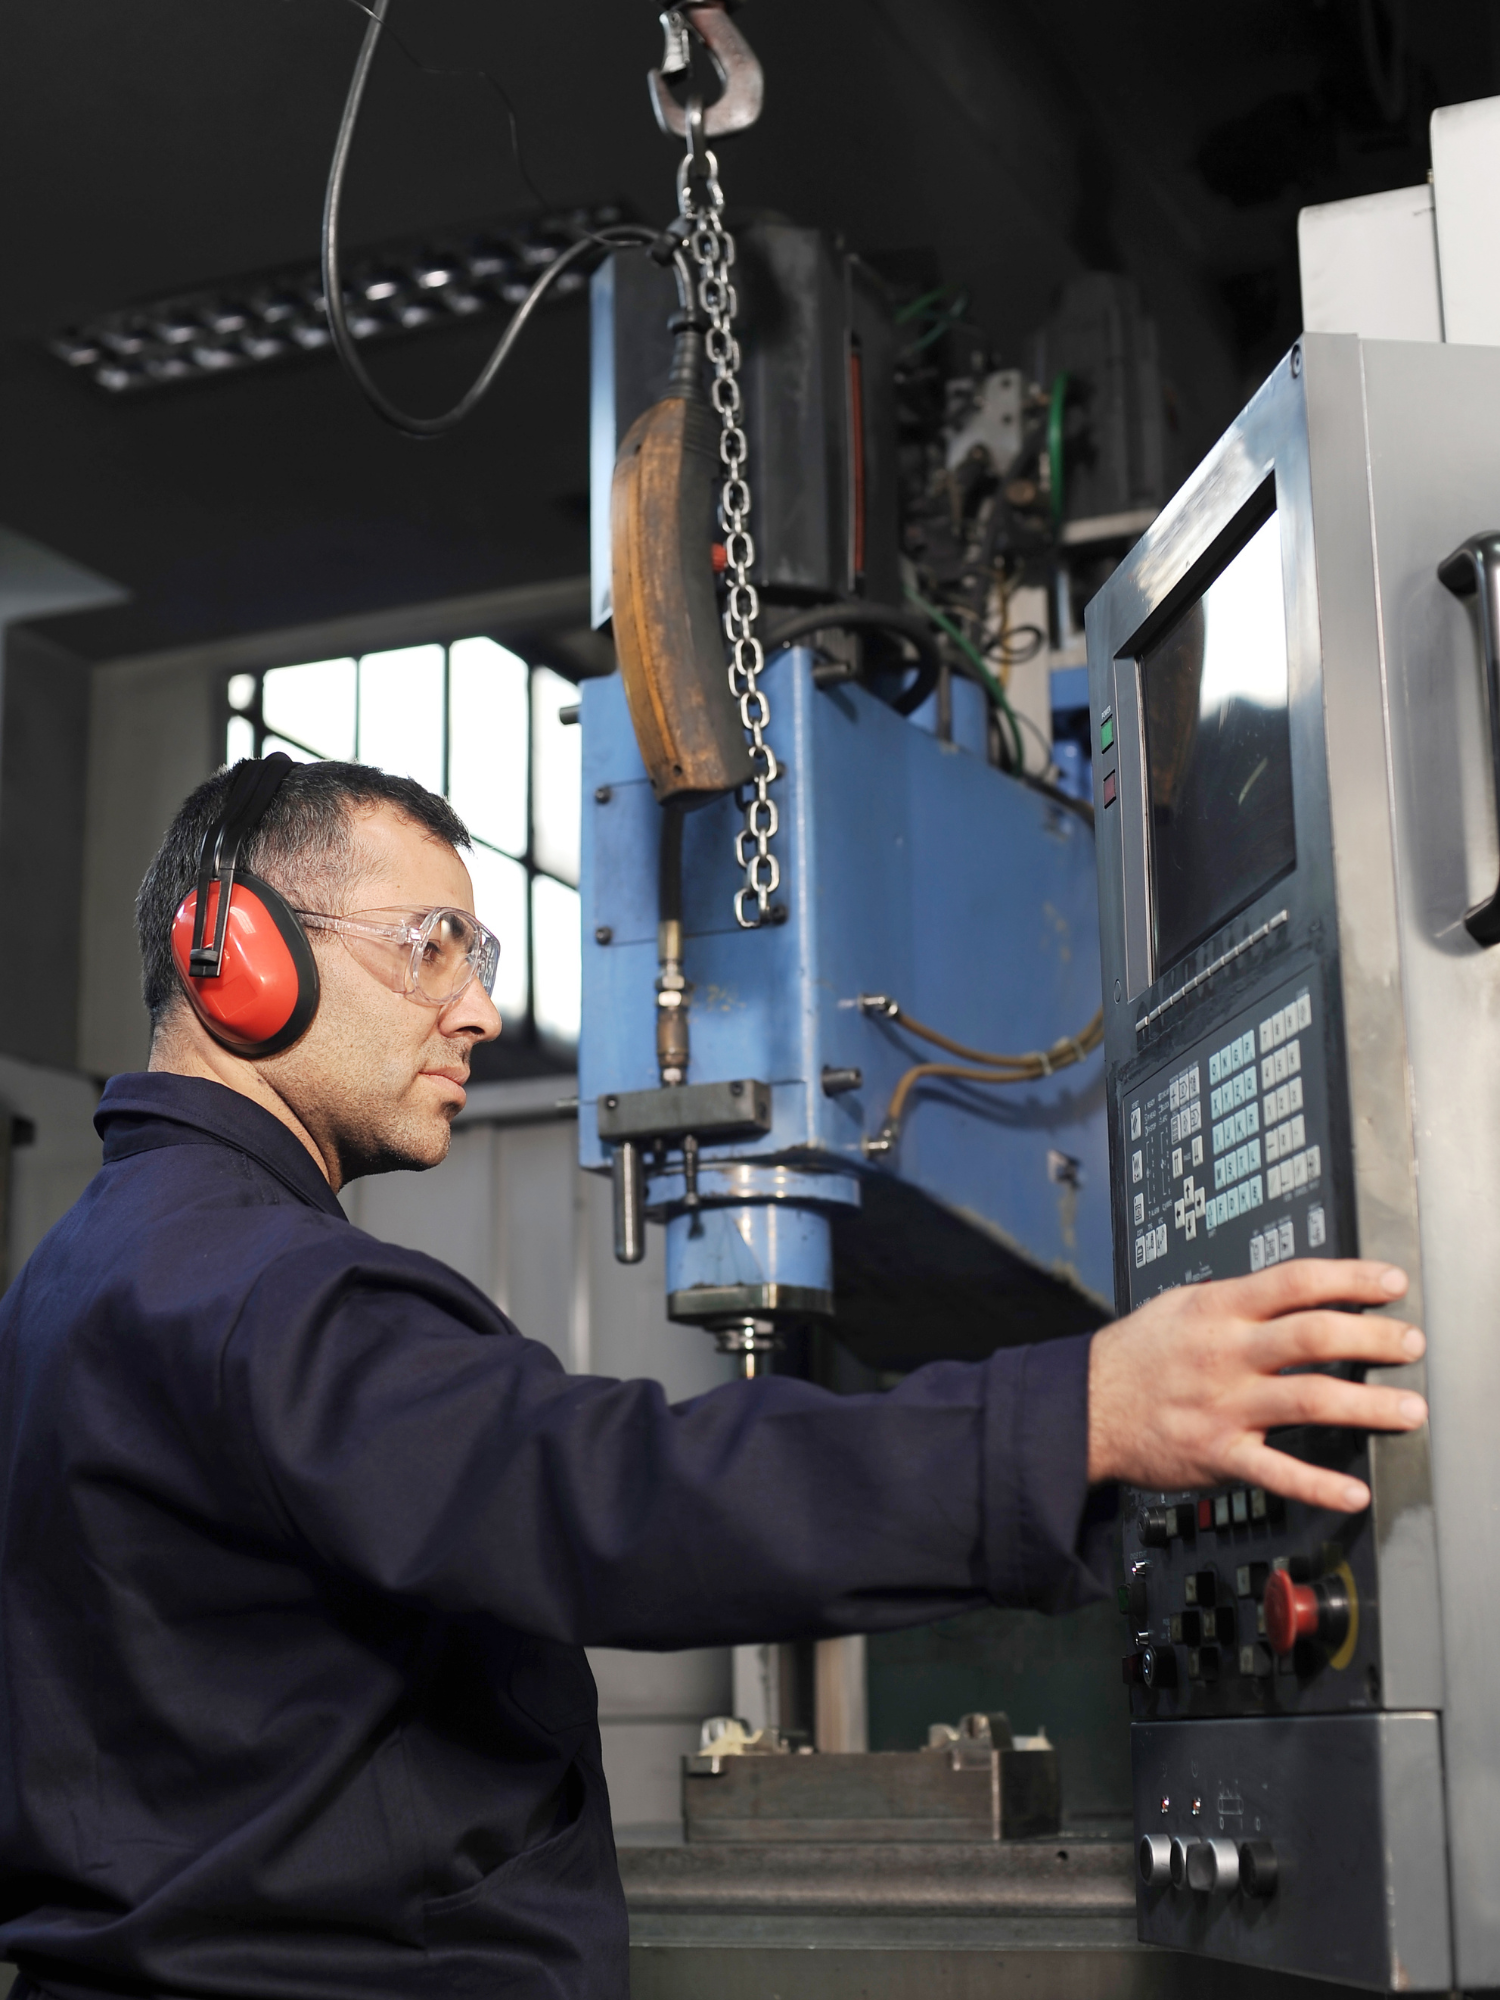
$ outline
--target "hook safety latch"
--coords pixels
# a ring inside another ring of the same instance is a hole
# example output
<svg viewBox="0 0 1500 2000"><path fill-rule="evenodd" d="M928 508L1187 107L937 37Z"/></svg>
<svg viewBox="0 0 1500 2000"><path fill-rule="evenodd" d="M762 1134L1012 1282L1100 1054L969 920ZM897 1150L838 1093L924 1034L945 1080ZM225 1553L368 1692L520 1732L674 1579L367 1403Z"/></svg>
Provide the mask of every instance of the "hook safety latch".
<svg viewBox="0 0 1500 2000"><path fill-rule="evenodd" d="M706 50L723 87L721 95L703 111L702 134L709 139L747 129L760 118L764 99L764 73L758 60L730 16L728 0L696 0L696 4L670 9L660 16L667 41L662 66L649 72L648 83L657 123L665 133L681 138L688 136L688 109L672 95L670 83L687 75L690 66L691 36L695 34Z"/></svg>

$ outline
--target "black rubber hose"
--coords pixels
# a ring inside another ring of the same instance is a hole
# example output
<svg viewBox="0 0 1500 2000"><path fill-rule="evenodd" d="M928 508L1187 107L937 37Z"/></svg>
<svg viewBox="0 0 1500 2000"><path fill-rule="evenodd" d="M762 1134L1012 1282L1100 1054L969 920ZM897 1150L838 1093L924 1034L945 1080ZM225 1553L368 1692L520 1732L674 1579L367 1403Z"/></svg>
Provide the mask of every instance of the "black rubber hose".
<svg viewBox="0 0 1500 2000"><path fill-rule="evenodd" d="M339 237L343 188L359 110L391 0L373 0L364 39L355 65L335 145L325 199L322 235L322 277L332 343L345 369L376 413L403 434L423 440L440 436L460 423L486 394L538 304L554 280L593 247L646 247L657 240L657 232L638 225L622 225L589 234L567 247L541 274L513 315L478 377L456 405L435 417L418 417L401 410L376 385L361 359L348 326L342 290Z"/></svg>
<svg viewBox="0 0 1500 2000"><path fill-rule="evenodd" d="M918 654L916 679L890 704L901 715L910 715L927 699L936 685L942 662L938 645L928 621L903 610L859 600L810 607L781 621L763 636L763 646L769 652L818 631L837 628L886 632L909 642Z"/></svg>
<svg viewBox="0 0 1500 2000"><path fill-rule="evenodd" d="M685 809L680 803L668 803L662 807L663 819L660 838L658 883L659 897L659 921L681 923L683 911L683 844Z"/></svg>

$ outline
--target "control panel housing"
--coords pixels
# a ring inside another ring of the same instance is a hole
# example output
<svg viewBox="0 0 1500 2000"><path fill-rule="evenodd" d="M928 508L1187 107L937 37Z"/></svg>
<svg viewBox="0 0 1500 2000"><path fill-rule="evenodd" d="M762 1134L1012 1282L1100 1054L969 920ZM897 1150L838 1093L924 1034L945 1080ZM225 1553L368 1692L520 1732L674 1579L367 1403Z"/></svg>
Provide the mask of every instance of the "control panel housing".
<svg viewBox="0 0 1500 2000"><path fill-rule="evenodd" d="M1485 662L1500 653L1480 589L1466 607L1436 574L1453 550L1500 518L1500 351L1313 336L1299 342L1088 608L1098 843L1116 1296L1136 1307L1169 1287L1260 1273L1290 1258L1372 1256L1401 1264L1412 1287L1395 1312L1425 1326L1427 1361L1380 1374L1429 1394L1431 1430L1396 1437L1308 1430L1271 1436L1272 1446L1367 1479L1374 1505L1356 1517L1323 1513L1250 1486L1126 1496L1121 1672L1133 1715L1139 1927L1150 1941L1390 1991L1500 1986L1500 1912L1486 1871L1500 1778L1500 1707L1492 1696L1500 1601L1473 1581L1500 1560L1500 1463L1487 1414L1500 1406L1500 1342L1475 1302L1500 1297L1500 1234L1485 1221L1500 1189L1500 957L1465 927L1465 915L1494 895L1500 849Z"/></svg>

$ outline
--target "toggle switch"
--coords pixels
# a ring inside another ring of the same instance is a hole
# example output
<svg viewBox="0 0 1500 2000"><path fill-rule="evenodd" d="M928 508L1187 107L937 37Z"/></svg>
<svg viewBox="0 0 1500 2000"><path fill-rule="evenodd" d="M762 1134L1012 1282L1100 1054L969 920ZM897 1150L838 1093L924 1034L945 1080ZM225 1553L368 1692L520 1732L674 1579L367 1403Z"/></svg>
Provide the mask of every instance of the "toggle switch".
<svg viewBox="0 0 1500 2000"><path fill-rule="evenodd" d="M1149 1887L1163 1887L1171 1881L1171 1851L1173 1843L1165 1836L1142 1836L1138 1849L1138 1862L1141 1879Z"/></svg>
<svg viewBox="0 0 1500 2000"><path fill-rule="evenodd" d="M1147 1506L1140 1511L1140 1539L1144 1548L1166 1548L1174 1535L1189 1532L1193 1517L1187 1509L1174 1506Z"/></svg>
<svg viewBox="0 0 1500 2000"><path fill-rule="evenodd" d="M1239 1850L1235 1842L1226 1839L1216 1838L1192 1843L1186 1852L1186 1878L1188 1887L1196 1893L1209 1894L1217 1892L1231 1893L1239 1886L1240 1872Z"/></svg>
<svg viewBox="0 0 1500 2000"><path fill-rule="evenodd" d="M1311 1584L1294 1582L1288 1570L1273 1570L1267 1578L1263 1599L1266 1639L1273 1652L1282 1657L1292 1652L1298 1640L1315 1640L1335 1652L1348 1635L1350 1624L1350 1604L1347 1588L1339 1577L1328 1577Z"/></svg>

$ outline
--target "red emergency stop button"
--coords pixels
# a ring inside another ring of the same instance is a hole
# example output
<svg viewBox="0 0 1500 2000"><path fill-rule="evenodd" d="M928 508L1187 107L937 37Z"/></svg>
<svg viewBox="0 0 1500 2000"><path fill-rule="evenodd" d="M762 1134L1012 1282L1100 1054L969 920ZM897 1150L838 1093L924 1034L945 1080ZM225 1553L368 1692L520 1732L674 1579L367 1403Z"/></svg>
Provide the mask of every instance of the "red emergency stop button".
<svg viewBox="0 0 1500 2000"><path fill-rule="evenodd" d="M1316 1637L1318 1622L1318 1604L1315 1591L1311 1586L1295 1584L1286 1570L1271 1571L1265 1586L1264 1601L1266 1637L1276 1655L1290 1654L1299 1638Z"/></svg>
<svg viewBox="0 0 1500 2000"><path fill-rule="evenodd" d="M1341 1577L1329 1577L1312 1584L1296 1584L1286 1570L1273 1570L1267 1578L1263 1599L1266 1637L1273 1652L1280 1656L1290 1654L1299 1640L1315 1640L1335 1651L1349 1634L1351 1608L1348 1591Z"/></svg>

